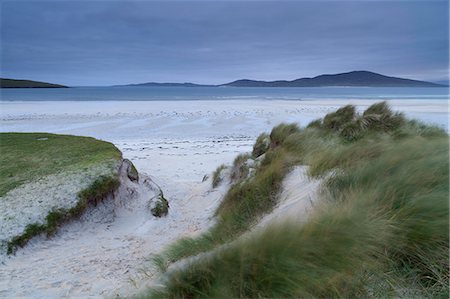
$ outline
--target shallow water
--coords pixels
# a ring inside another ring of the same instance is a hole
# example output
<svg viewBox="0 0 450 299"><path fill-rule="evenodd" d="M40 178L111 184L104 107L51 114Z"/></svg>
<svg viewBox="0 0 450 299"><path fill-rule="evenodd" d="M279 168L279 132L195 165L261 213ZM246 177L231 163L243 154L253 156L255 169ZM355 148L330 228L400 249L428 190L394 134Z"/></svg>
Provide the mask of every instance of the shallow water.
<svg viewBox="0 0 450 299"><path fill-rule="evenodd" d="M238 87L121 87L75 87L71 88L13 89L0 89L0 101L7 101L162 101L205 100L235 100L239 99L278 100L312 100L329 99L352 100L357 99L386 100L392 99L449 100L449 91L447 87L420 88L398 87L380 87L376 88L364 87L316 87L306 88Z"/></svg>

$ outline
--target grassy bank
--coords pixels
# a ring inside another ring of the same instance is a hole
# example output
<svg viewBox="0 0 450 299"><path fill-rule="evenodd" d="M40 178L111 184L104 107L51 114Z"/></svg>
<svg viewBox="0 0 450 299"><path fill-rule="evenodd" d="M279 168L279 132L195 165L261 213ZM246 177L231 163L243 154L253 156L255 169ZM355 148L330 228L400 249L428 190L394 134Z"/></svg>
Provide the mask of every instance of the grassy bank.
<svg viewBox="0 0 450 299"><path fill-rule="evenodd" d="M187 267L166 273L163 287L146 293L141 297L160 298L211 297L218 298L243 297L294 297L298 298L361 297L411 297L448 298L449 204L449 138L443 130L406 119L401 114L393 113L384 102L369 107L363 114L357 114L353 106L346 106L301 129L294 125L283 124L275 128L270 135L270 144L261 163L252 179L239 182L231 188L217 212L218 224L200 238L179 241L158 258L162 264L216 248L220 244L234 240L245 231L262 215L270 211L276 203L281 181L292 165L305 164L310 166L310 175L324 179L322 204L316 207L307 223L303 225L288 223L270 226L264 231L212 252L207 257L192 260ZM255 144L256 152L261 155L260 145Z"/></svg>
<svg viewBox="0 0 450 299"><path fill-rule="evenodd" d="M34 236L44 233L51 235L55 233L59 225L74 218L79 217L89 205L94 205L116 190L119 184L117 166L121 158L121 153L115 146L110 143L87 137L82 137L41 133L0 133L0 205L2 200L12 200L5 196L8 192L27 184L39 182L43 177L56 176L64 177L64 173L76 173L89 175L89 171L94 167L100 166L106 169L101 176L93 178L88 186L78 191L76 204L69 208L55 208L49 211L47 215L41 215L46 218L41 222L29 223L24 230L22 234L14 237L8 241L7 248L8 253L13 253L17 247L23 246ZM30 200L26 198L16 198L13 200ZM53 182L57 185L65 182ZM20 211L16 211L19 218Z"/></svg>
<svg viewBox="0 0 450 299"><path fill-rule="evenodd" d="M34 181L44 176L73 169L82 169L94 164L108 163L112 160L117 160L121 158L121 154L119 150L109 143L92 138L66 135L60 135L44 133L0 133L0 197L9 191L25 183Z"/></svg>

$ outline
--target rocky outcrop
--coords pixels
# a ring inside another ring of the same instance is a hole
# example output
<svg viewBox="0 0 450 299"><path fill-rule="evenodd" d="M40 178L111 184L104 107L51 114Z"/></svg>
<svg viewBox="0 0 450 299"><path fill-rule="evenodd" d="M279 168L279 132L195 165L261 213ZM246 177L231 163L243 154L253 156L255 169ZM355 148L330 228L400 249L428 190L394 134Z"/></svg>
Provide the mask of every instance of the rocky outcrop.
<svg viewBox="0 0 450 299"><path fill-rule="evenodd" d="M150 210L153 216L158 217L162 217L168 215L169 205L168 201L165 198L162 192L160 192L160 193L155 200L150 203Z"/></svg>
<svg viewBox="0 0 450 299"><path fill-rule="evenodd" d="M150 199L148 203L148 208L153 216L158 217L162 217L167 215L169 210L169 204L167 199L165 198L162 190L154 181L147 177L147 178L144 179L143 184L147 188L153 191L156 195L151 198Z"/></svg>
<svg viewBox="0 0 450 299"><path fill-rule="evenodd" d="M127 177L132 181L134 182L138 182L139 180L139 174L137 170L131 161L127 159L123 159L122 166L125 169Z"/></svg>

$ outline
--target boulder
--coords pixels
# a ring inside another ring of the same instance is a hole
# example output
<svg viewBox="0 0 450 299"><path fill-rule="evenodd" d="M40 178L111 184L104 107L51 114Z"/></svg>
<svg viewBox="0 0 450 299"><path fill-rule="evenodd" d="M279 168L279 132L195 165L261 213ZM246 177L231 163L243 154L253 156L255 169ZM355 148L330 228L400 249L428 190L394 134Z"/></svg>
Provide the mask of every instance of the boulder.
<svg viewBox="0 0 450 299"><path fill-rule="evenodd" d="M139 175L137 170L131 161L127 159L124 159L123 162L124 167L126 167L126 172L127 176L130 180L134 182L138 182L139 180Z"/></svg>
<svg viewBox="0 0 450 299"><path fill-rule="evenodd" d="M158 217L166 216L168 213L169 205L168 201L164 198L164 196L162 192L161 191L155 201L152 201L150 204L150 210L153 216Z"/></svg>

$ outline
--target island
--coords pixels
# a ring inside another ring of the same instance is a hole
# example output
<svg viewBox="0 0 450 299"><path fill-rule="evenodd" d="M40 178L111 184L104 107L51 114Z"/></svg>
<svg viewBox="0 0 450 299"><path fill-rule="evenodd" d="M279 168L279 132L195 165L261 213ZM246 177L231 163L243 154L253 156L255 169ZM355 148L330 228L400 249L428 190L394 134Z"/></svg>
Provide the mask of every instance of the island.
<svg viewBox="0 0 450 299"><path fill-rule="evenodd" d="M22 80L14 79L0 78L0 88L68 88L68 86L44 82L28 80Z"/></svg>
<svg viewBox="0 0 450 299"><path fill-rule="evenodd" d="M301 78L290 81L285 80L269 81L263 81L243 79L224 84L221 86L240 87L443 87L444 85L423 81L401 78L387 76L368 71L354 71L345 73L320 75L312 78Z"/></svg>

